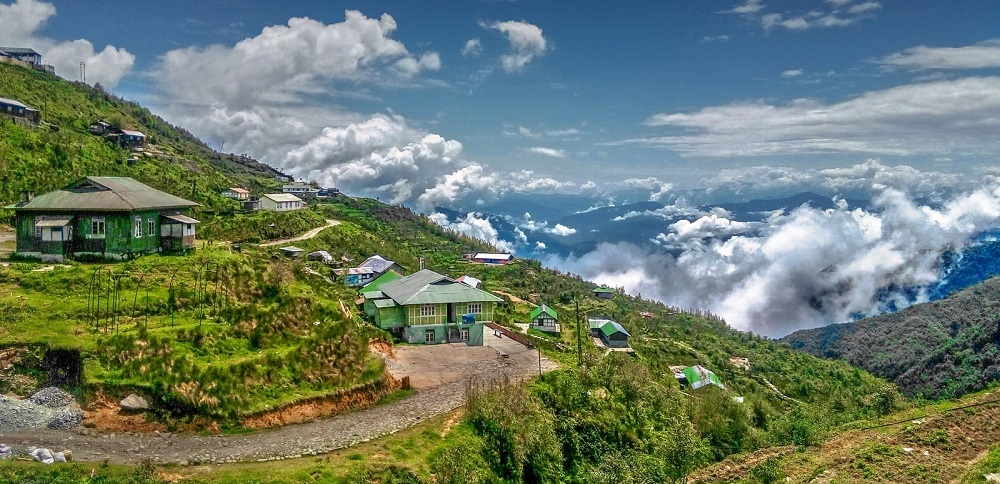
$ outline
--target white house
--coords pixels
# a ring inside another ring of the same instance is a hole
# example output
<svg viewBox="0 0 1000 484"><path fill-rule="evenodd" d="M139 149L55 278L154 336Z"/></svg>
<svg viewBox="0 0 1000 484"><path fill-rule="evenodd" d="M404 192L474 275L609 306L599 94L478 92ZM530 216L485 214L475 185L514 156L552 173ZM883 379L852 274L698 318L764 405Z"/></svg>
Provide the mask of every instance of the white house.
<svg viewBox="0 0 1000 484"><path fill-rule="evenodd" d="M283 193L296 195L298 198L307 199L317 196L320 190L305 182L300 181L287 184L285 184L282 189Z"/></svg>
<svg viewBox="0 0 1000 484"><path fill-rule="evenodd" d="M292 211L302 209L304 204L302 200L294 195L285 193L279 194L265 194L260 196L260 208L264 210L281 212L284 211Z"/></svg>
<svg viewBox="0 0 1000 484"><path fill-rule="evenodd" d="M250 192L244 188L234 187L226 190L221 193L222 196L233 199L238 200L245 200L249 199Z"/></svg>

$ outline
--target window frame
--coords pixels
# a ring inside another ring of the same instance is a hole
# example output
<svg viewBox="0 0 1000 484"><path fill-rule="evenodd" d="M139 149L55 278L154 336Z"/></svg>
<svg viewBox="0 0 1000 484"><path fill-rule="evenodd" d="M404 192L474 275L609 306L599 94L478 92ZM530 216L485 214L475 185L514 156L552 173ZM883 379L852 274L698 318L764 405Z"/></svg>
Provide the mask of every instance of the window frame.
<svg viewBox="0 0 1000 484"><path fill-rule="evenodd" d="M90 235L96 238L104 238L106 235L106 221L105 217L91 217L90 222Z"/></svg>
<svg viewBox="0 0 1000 484"><path fill-rule="evenodd" d="M156 232L155 221L153 218L147 220L147 236L154 236Z"/></svg>
<svg viewBox="0 0 1000 484"><path fill-rule="evenodd" d="M436 311L436 305L432 304L423 304L420 308L420 317L433 317L437 316Z"/></svg>
<svg viewBox="0 0 1000 484"><path fill-rule="evenodd" d="M436 341L436 335L434 330L425 330L425 343L435 343Z"/></svg>
<svg viewBox="0 0 1000 484"><path fill-rule="evenodd" d="M143 234L142 220L141 216L135 216L134 221L133 234L135 238L141 238Z"/></svg>
<svg viewBox="0 0 1000 484"><path fill-rule="evenodd" d="M467 304L467 313L478 314L482 314L483 310L483 302L471 302Z"/></svg>

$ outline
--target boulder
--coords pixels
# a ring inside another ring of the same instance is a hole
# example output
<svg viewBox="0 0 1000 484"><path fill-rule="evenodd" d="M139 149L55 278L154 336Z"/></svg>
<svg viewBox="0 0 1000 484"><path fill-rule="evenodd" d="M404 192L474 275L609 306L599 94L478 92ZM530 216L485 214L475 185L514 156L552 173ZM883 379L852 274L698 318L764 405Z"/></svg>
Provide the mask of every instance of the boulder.
<svg viewBox="0 0 1000 484"><path fill-rule="evenodd" d="M44 448L29 448L28 454L37 461L46 464L51 464L55 461L52 453L50 449Z"/></svg>
<svg viewBox="0 0 1000 484"><path fill-rule="evenodd" d="M4 460L9 459L13 457L13 453L11 448L4 444L0 444L0 460Z"/></svg>
<svg viewBox="0 0 1000 484"><path fill-rule="evenodd" d="M136 394L132 393L120 401L120 407L125 410L130 411L141 411L150 409L148 402L142 397Z"/></svg>

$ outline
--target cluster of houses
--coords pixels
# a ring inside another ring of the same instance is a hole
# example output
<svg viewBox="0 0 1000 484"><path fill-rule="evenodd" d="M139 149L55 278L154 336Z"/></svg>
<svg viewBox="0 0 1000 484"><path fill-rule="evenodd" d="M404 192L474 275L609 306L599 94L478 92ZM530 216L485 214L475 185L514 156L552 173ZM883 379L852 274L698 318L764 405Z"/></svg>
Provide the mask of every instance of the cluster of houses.
<svg viewBox="0 0 1000 484"><path fill-rule="evenodd" d="M222 196L242 202L245 211L263 210L268 211L282 212L299 210L304 208L307 200L315 198L325 198L339 195L339 190L335 188L318 188L306 182L298 181L283 185L281 193L270 193L254 196L246 188L234 187L228 188L221 193Z"/></svg>
<svg viewBox="0 0 1000 484"><path fill-rule="evenodd" d="M125 148L134 149L140 149L146 146L146 135L140 131L134 130L117 128L105 121L100 120L93 123L89 126L89 130L93 135L102 136Z"/></svg>
<svg viewBox="0 0 1000 484"><path fill-rule="evenodd" d="M200 222L190 216L190 211L199 204L153 188L127 177L85 177L63 188L37 196L30 192L24 192L19 203L5 207L15 211L16 248L15 255L59 263L68 258L129 259L145 253L160 252L181 252L193 248L195 240L195 227Z"/></svg>

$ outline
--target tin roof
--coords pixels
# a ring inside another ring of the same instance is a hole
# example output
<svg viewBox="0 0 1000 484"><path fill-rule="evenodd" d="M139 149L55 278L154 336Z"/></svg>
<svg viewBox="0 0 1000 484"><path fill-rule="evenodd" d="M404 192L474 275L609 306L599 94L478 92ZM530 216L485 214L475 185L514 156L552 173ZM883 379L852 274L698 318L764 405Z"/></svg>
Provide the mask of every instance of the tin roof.
<svg viewBox="0 0 1000 484"><path fill-rule="evenodd" d="M200 223L200 221L191 217L179 214L173 215L165 215L164 218L178 222L183 223L196 224Z"/></svg>
<svg viewBox="0 0 1000 484"><path fill-rule="evenodd" d="M0 97L0 103L5 104L12 105L18 107L20 107L26 109L30 109L29 107L22 103L16 100L8 98Z"/></svg>
<svg viewBox="0 0 1000 484"><path fill-rule="evenodd" d="M555 310L543 303L542 305L535 308L530 312L529 319L533 320L539 316L544 312L550 316L554 319L558 319L557 313Z"/></svg>
<svg viewBox="0 0 1000 484"><path fill-rule="evenodd" d="M378 273L384 272L396 263L395 262L384 258L379 255L373 255L358 265L358 268L370 268L373 272Z"/></svg>
<svg viewBox="0 0 1000 484"><path fill-rule="evenodd" d="M380 285L380 291L400 305L470 302L502 302L500 298L482 290L474 288L432 271L426 269L409 276L405 277Z"/></svg>
<svg viewBox="0 0 1000 484"><path fill-rule="evenodd" d="M301 202L302 200L294 195L290 194L282 193L277 193L275 194L265 194L260 196L263 198L267 198L275 202L292 202L297 201Z"/></svg>
<svg viewBox="0 0 1000 484"><path fill-rule="evenodd" d="M512 254L506 253L476 253L474 256L475 259L487 259L494 260L492 259L501 260L508 260L512 258Z"/></svg>
<svg viewBox="0 0 1000 484"><path fill-rule="evenodd" d="M27 54L40 55L39 53L30 48L12 47L0 47L0 51L9 54Z"/></svg>
<svg viewBox="0 0 1000 484"><path fill-rule="evenodd" d="M236 187L232 187L234 188L229 188L229 190L235 193L243 194L247 194L251 193L247 190L242 188Z"/></svg>
<svg viewBox="0 0 1000 484"><path fill-rule="evenodd" d="M44 218L35 223L34 227L60 227L68 225L72 221L72 216L66 216L62 217Z"/></svg>
<svg viewBox="0 0 1000 484"><path fill-rule="evenodd" d="M62 189L39 195L26 204L14 207L19 211L67 211L72 212L87 211L110 212L126 212L149 209L189 208L199 206L196 203L153 188L128 177L86 177Z"/></svg>
<svg viewBox="0 0 1000 484"><path fill-rule="evenodd" d="M618 332L624 333L627 337L631 336L630 334L623 326L616 322L612 321L609 321L600 326L601 332L606 336L610 336Z"/></svg>
<svg viewBox="0 0 1000 484"><path fill-rule="evenodd" d="M597 287L599 288L595 288L592 292L597 293L614 293L615 291L616 290L606 287Z"/></svg>
<svg viewBox="0 0 1000 484"><path fill-rule="evenodd" d="M592 329L596 329L599 328L605 324L613 321L609 319L599 318L588 318L589 327Z"/></svg>
<svg viewBox="0 0 1000 484"><path fill-rule="evenodd" d="M393 271L388 271L383 274L374 280L364 286L361 291L363 293L367 291L377 290L381 285L398 279L402 277L401 275ZM384 297L383 295L378 297Z"/></svg>
<svg viewBox="0 0 1000 484"><path fill-rule="evenodd" d="M142 137L144 138L145 136L142 132L135 130L121 129L121 133L126 135Z"/></svg>

